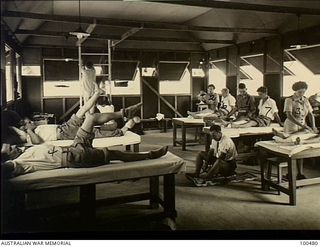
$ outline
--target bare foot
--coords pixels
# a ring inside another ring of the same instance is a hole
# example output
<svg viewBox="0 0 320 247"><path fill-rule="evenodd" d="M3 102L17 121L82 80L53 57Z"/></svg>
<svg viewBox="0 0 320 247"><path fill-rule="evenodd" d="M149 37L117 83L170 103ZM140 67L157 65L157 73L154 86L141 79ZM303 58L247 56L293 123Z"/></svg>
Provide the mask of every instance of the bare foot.
<svg viewBox="0 0 320 247"><path fill-rule="evenodd" d="M158 149L152 150L150 152L150 159L154 159L159 158L163 156L167 153L168 149L168 146L164 146L164 147Z"/></svg>

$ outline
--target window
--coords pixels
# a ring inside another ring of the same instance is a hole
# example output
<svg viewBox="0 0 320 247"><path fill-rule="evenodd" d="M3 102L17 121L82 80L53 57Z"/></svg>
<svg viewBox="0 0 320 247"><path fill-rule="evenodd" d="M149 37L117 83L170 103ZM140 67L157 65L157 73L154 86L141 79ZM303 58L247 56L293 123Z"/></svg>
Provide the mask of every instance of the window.
<svg viewBox="0 0 320 247"><path fill-rule="evenodd" d="M142 76L145 77L155 77L156 75L156 68L152 67L143 67L142 70Z"/></svg>
<svg viewBox="0 0 320 247"><path fill-rule="evenodd" d="M209 68L209 73L208 77L209 81L208 84L212 84L216 87L215 91L220 94L221 90L226 87L226 61L224 58L223 60L219 60L213 61L210 62L211 66L210 70Z"/></svg>
<svg viewBox="0 0 320 247"><path fill-rule="evenodd" d="M13 51L12 50L9 46L5 45L5 69L6 87L6 100L7 102L15 100L14 99L14 79L13 74L14 76L13 66L12 55Z"/></svg>
<svg viewBox="0 0 320 247"><path fill-rule="evenodd" d="M41 76L41 70L39 65L22 65L22 76Z"/></svg>
<svg viewBox="0 0 320 247"><path fill-rule="evenodd" d="M205 77L205 73L203 69L201 68L193 68L192 71L192 77L204 78Z"/></svg>
<svg viewBox="0 0 320 247"><path fill-rule="evenodd" d="M183 77L187 67L189 64L188 62L178 61L160 61L159 66L159 77L160 81L180 81Z"/></svg>
<svg viewBox="0 0 320 247"><path fill-rule="evenodd" d="M22 67L21 69L21 59L20 55L16 53L16 79L17 83L16 87L17 97L15 98L21 98L22 92L22 86L21 71Z"/></svg>
<svg viewBox="0 0 320 247"><path fill-rule="evenodd" d="M250 95L258 95L257 90L259 87L263 86L263 54L256 54L258 55L254 55L241 57L240 68L240 83L242 83L246 84L247 90Z"/></svg>
<svg viewBox="0 0 320 247"><path fill-rule="evenodd" d="M124 80L133 81L136 76L136 74L138 66L138 61L113 60L112 62L111 71L112 77L111 75L112 80Z"/></svg>
<svg viewBox="0 0 320 247"><path fill-rule="evenodd" d="M287 97L293 94L292 86L295 82L300 81L305 81L308 85L308 89L305 96L309 97L314 94L320 92L320 78L319 67L317 62L320 58L320 45L305 47L301 49L293 49L285 50L284 70L290 73L284 73L283 80L283 96Z"/></svg>
<svg viewBox="0 0 320 247"><path fill-rule="evenodd" d="M140 79L140 70L137 68L133 74L134 74L134 78L133 76L132 80L116 80L111 82L111 94L114 95L139 95L141 94ZM110 88L110 86L107 80L106 83L106 90L109 94Z"/></svg>
<svg viewBox="0 0 320 247"><path fill-rule="evenodd" d="M78 61L75 59L67 59L69 60L61 59L43 59L43 76L44 80L43 87L43 93L45 97L72 96L80 96L79 74L79 70Z"/></svg>
<svg viewBox="0 0 320 247"><path fill-rule="evenodd" d="M171 62L161 61L159 64L159 75L160 79L159 84L159 90L160 94L172 95L183 94L191 94L191 74L188 68L189 62L177 61Z"/></svg>

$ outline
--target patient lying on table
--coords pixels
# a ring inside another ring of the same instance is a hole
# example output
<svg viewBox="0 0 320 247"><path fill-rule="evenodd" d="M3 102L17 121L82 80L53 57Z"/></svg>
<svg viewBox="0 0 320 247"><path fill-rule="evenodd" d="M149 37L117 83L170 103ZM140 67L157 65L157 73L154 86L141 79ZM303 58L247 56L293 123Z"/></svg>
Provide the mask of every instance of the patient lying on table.
<svg viewBox="0 0 320 247"><path fill-rule="evenodd" d="M43 142L49 141L62 140L73 140L75 137L78 130L84 121L83 118L92 108L95 104L100 95L100 91L96 91L93 95L77 112L76 114L73 114L69 120L61 125L45 125L35 126L29 119L25 120L23 126L19 129L23 129L25 133L21 132L16 128L12 127L20 136L26 142L33 144L39 144ZM125 125L122 129L118 129L115 121L111 124L102 125L99 127L94 127L92 132L94 133L94 138L115 137L124 135L127 130L132 128L140 120L138 117L134 117L135 113L140 109L142 103L134 105L117 112L103 113L94 113L92 114L100 123L104 124L113 120L125 117L129 119Z"/></svg>
<svg viewBox="0 0 320 247"><path fill-rule="evenodd" d="M186 173L187 178L192 179L194 183L198 186L205 186L207 182L212 180L214 177L221 176L225 177L230 176L235 174L236 164L235 160L237 155L237 151L235 145L231 139L223 134L219 125L214 125L210 127L210 131L213 138L212 143L208 152L201 151L198 155L196 159L196 169L195 173ZM204 176L200 177L201 171L205 172Z"/></svg>
<svg viewBox="0 0 320 247"><path fill-rule="evenodd" d="M3 143L1 153L3 164L1 164L2 175L6 178L43 170L49 170L61 168L80 168L101 166L109 163L114 160L119 160L125 162L135 161L158 158L166 154L168 147L164 147L146 152L124 152L116 150L110 150L106 148L98 149L92 147L92 142L95 136L93 131L95 125L104 123L106 118L88 113L80 128L78 128L73 144L69 148L64 148L48 144L38 145L22 150L15 148L13 148L3 140ZM115 116L111 114L107 117L110 121ZM124 112L125 115L130 112L126 109Z"/></svg>

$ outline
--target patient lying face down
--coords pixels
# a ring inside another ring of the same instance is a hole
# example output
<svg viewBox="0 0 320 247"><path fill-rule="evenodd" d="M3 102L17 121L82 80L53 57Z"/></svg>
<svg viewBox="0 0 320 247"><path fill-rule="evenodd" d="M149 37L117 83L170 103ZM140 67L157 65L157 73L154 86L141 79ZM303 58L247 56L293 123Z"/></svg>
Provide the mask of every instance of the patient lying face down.
<svg viewBox="0 0 320 247"><path fill-rule="evenodd" d="M167 153L168 147L164 147L146 152L124 152L116 150L108 150L107 148L99 149L92 148L92 142L95 136L94 131L94 126L108 120L115 119L119 115L104 113L108 115L87 114L82 124L78 129L71 147L65 148L46 144L42 145L38 145L22 150L15 148L8 144L3 143L1 152L6 158L1 165L2 175L6 178L43 170L49 170L61 168L81 168L101 166L109 163L114 160L119 160L125 162L138 161L142 160L159 158ZM121 117L129 117L140 106L136 106L124 109L121 113Z"/></svg>

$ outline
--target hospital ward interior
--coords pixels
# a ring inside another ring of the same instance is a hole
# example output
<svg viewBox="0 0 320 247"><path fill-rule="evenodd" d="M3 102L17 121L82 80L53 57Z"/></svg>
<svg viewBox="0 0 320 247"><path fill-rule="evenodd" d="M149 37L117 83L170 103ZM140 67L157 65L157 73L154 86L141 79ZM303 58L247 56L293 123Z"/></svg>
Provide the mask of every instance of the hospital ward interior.
<svg viewBox="0 0 320 247"><path fill-rule="evenodd" d="M266 231L319 232L320 228L320 23L320 1L259 0L163 1L93 1L83 0L65 1L59 0L33 1L3 0L1 4L1 235L11 238L35 234L69 238L77 233L79 238L86 238L94 234L103 239L122 237L121 233L131 233L130 237L149 238L152 231L160 240L164 231L172 236L183 232L187 238L198 237L193 233L210 232L209 238L225 238L221 234L242 238L247 231L253 239ZM282 239L280 233L273 236Z"/></svg>

